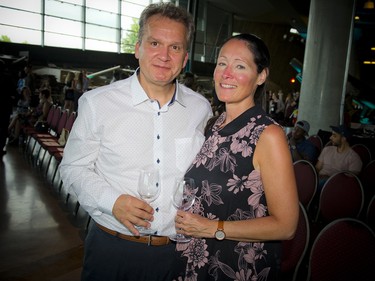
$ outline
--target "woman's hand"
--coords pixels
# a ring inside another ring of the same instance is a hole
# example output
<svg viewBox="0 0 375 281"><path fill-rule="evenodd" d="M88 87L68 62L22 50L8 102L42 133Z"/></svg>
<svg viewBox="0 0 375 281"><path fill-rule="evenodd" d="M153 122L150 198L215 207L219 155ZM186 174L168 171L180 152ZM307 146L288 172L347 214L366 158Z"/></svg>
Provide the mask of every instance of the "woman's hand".
<svg viewBox="0 0 375 281"><path fill-rule="evenodd" d="M179 233L197 238L213 238L215 233L217 229L217 221L208 219L199 215L188 212L178 210L175 219L175 224L177 233Z"/></svg>

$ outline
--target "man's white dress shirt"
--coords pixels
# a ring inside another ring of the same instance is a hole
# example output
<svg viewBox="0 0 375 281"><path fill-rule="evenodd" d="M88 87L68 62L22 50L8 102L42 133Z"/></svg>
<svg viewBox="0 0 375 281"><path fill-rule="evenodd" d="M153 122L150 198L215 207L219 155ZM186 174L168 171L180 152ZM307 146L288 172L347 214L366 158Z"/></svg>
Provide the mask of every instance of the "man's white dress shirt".
<svg viewBox="0 0 375 281"><path fill-rule="evenodd" d="M160 108L158 102L149 99L141 86L135 73L130 78L86 92L79 100L78 115L69 136L60 168L60 172L66 191L76 195L81 205L96 222L106 227L122 233L131 235L127 228L117 221L112 214L112 208L117 198L122 194L128 194L139 197L137 190L138 179L140 169L155 167L160 170L160 195L151 205L155 210L152 228L158 230L157 234L168 236L175 233L174 219L176 211L172 204L171 196L175 187L174 182L176 178L182 177L203 143L204 139L203 133L206 122L212 115L211 107L207 99L203 96L178 83L176 89L175 95L172 101Z"/></svg>

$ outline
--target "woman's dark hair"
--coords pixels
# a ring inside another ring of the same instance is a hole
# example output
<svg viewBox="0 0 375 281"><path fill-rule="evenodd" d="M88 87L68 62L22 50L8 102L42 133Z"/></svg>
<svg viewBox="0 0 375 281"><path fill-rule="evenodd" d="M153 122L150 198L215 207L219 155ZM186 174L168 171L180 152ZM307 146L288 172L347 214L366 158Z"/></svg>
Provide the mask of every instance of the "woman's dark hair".
<svg viewBox="0 0 375 281"><path fill-rule="evenodd" d="M228 41L233 40L240 40L245 42L254 57L254 62L257 66L257 72L260 73L265 69L267 70L267 76L269 71L270 63L270 56L268 48L264 42L261 38L253 34L245 33L240 34L236 35L230 37L224 41L220 48L222 48ZM265 83L258 86L256 91L254 95L254 100L256 100L264 93L265 89Z"/></svg>
<svg viewBox="0 0 375 281"><path fill-rule="evenodd" d="M228 41L235 40L239 40L244 41L253 55L254 59L254 62L257 66L257 73L261 73L264 70L266 70L268 75L270 64L270 56L268 48L262 39L253 34L243 33L241 34L235 35L228 38L224 41L220 47L220 50ZM265 83L258 86L254 95L255 102L265 91ZM213 126L218 117L219 116L215 116L209 120L206 125L205 132L207 132L209 128Z"/></svg>

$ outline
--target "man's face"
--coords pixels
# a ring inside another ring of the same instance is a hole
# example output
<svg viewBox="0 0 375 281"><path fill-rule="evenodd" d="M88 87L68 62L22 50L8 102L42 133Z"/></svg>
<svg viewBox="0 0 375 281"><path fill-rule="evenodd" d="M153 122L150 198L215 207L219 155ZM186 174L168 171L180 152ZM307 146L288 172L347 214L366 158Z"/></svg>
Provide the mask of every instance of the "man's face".
<svg viewBox="0 0 375 281"><path fill-rule="evenodd" d="M304 138L305 134L305 131L301 128L297 126L295 126L292 132L292 135L294 139L298 140Z"/></svg>
<svg viewBox="0 0 375 281"><path fill-rule="evenodd" d="M153 85L157 85L162 86L171 83L180 73L185 66L188 58L186 37L187 31L183 24L164 17L160 17L158 14L150 18L146 24L142 41L136 44L135 53L135 57L139 60L140 70L140 82L142 86L147 87Z"/></svg>
<svg viewBox="0 0 375 281"><path fill-rule="evenodd" d="M342 142L342 138L344 138L339 134L335 132L332 132L332 134L330 138L331 141L334 146L340 146Z"/></svg>

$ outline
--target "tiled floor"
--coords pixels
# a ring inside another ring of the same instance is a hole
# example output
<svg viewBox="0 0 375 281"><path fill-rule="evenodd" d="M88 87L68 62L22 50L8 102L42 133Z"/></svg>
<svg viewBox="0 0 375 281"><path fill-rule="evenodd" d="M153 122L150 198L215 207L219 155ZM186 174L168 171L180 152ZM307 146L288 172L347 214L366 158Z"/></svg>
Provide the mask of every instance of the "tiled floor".
<svg viewBox="0 0 375 281"><path fill-rule="evenodd" d="M0 280L6 281L11 280L34 281L74 281L79 280L80 271L82 263L84 228L87 216L83 215L73 216L74 201L70 200L68 204L65 203L66 195L58 193L58 184L53 184L35 167L30 164L19 150L17 145L8 146L8 152L0 161Z"/></svg>

